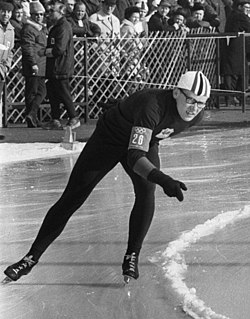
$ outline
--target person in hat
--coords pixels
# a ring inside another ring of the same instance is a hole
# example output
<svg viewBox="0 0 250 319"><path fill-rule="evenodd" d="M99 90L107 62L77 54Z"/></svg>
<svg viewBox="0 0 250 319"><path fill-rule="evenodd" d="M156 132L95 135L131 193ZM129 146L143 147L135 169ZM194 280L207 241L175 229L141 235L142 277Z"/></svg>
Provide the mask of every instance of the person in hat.
<svg viewBox="0 0 250 319"><path fill-rule="evenodd" d="M187 20L186 26L190 28L190 29L195 28L206 28L210 29L212 28L210 23L209 22L204 20L205 8L203 4L199 3L195 3L191 10L191 15Z"/></svg>
<svg viewBox="0 0 250 319"><path fill-rule="evenodd" d="M180 77L176 87L172 89L145 89L138 91L123 99L118 100L109 106L97 123L95 130L82 151L73 169L67 185L60 199L49 209L36 238L27 254L18 262L11 265L4 271L5 275L12 280L16 281L22 276L28 274L37 263L46 250L62 232L70 218L83 204L99 182L120 162L130 179L133 186L135 196L134 203L130 216L127 246L122 266L122 273L126 282L131 278L137 279L139 275L138 262L140 253L145 237L148 232L153 218L155 207L155 196L156 184L160 185L167 196L176 198L181 203L184 199L183 191L187 191L187 186L176 178L176 176L171 177L160 170L159 142L170 137L174 136L196 124L202 119L207 100L210 96L211 87L208 78L200 71L188 71Z"/></svg>
<svg viewBox="0 0 250 319"><path fill-rule="evenodd" d="M222 44L222 48L221 71L224 81L224 89L232 91L244 91L248 89L249 74L249 70L248 63L250 60L250 38L245 36L245 52L243 52L244 49L242 41L239 36L235 38L232 38L223 40ZM250 0L237 0L234 5L233 9L227 18L225 28L225 32L230 33L236 33L241 32L250 33ZM228 95L226 98L226 105L228 106L232 103L235 105L239 105L241 101L241 97L236 94L231 101ZM245 56L245 74L243 73L242 66L243 62L242 59L243 53ZM245 76L245 88L243 85L243 80Z"/></svg>
<svg viewBox="0 0 250 319"><path fill-rule="evenodd" d="M96 13L92 14L89 19L92 22L96 24L100 27L101 31L101 35L99 35L103 38L120 38L120 22L119 20L113 13L116 7L117 0L104 0L102 3L101 9Z"/></svg>
<svg viewBox="0 0 250 319"><path fill-rule="evenodd" d="M30 18L27 19L21 31L22 66L22 73L25 79L25 95L26 117L26 121L29 128L34 128L39 125L37 115L39 107L46 95L45 75L46 57L39 55L40 50L45 50L47 42L47 29L44 23L44 19L45 9L39 1L32 1L30 4Z"/></svg>
<svg viewBox="0 0 250 319"><path fill-rule="evenodd" d="M194 5L197 4L202 4L204 8L204 16L203 20L206 21L208 21L212 27L214 27L218 29L220 25L220 20L217 11L216 11L218 4L217 2L217 5L213 2L208 3L208 0L194 0ZM218 0L215 1L218 2Z"/></svg>
<svg viewBox="0 0 250 319"><path fill-rule="evenodd" d="M74 71L74 51L73 34L71 26L67 20L65 15L66 13L66 6L62 2L56 1L51 4L48 14L48 18L53 25L50 29L47 40L47 46L45 50L41 49L39 53L41 56L46 55L46 65L45 76L48 81L46 82L47 94L51 107L51 115L52 119L47 123L42 125L42 128L46 130L62 130L63 126L60 120L61 112L60 108L62 103L68 115L68 120L66 126L75 129L81 125L80 119L77 116L71 92L70 83L70 79L73 75Z"/></svg>
<svg viewBox="0 0 250 319"><path fill-rule="evenodd" d="M158 6L157 10L158 11L154 13L149 20L148 25L149 31L167 31L168 25L169 27L168 21L170 17L171 7L171 5L168 0L161 0L161 1Z"/></svg>
<svg viewBox="0 0 250 319"><path fill-rule="evenodd" d="M10 21L14 7L11 3L2 1L0 1L0 44L3 46L0 50L0 103L2 103L2 94L6 77L6 76L10 70L12 62L13 57L13 53L12 51L14 47L15 42L15 35L14 28L10 22Z"/></svg>

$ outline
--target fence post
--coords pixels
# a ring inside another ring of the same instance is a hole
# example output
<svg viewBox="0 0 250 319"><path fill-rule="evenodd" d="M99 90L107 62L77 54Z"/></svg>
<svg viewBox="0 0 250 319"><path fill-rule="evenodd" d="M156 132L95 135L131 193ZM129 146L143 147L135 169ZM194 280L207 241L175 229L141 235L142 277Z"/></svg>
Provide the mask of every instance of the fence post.
<svg viewBox="0 0 250 319"><path fill-rule="evenodd" d="M246 52L245 39L245 35L244 33L240 33L240 37L242 42L242 62L243 60L242 67L242 94L241 92L242 100L242 112L245 112L246 106Z"/></svg>
<svg viewBox="0 0 250 319"><path fill-rule="evenodd" d="M84 41L84 72L85 82L84 80L85 88L84 90L85 94L85 122L87 123L89 119L89 113L88 96L88 55L87 51L88 51L87 39L85 36Z"/></svg>
<svg viewBox="0 0 250 319"><path fill-rule="evenodd" d="M191 56L190 41L191 41L188 37L187 40L187 64L186 64L187 66L187 70L190 70L191 68Z"/></svg>
<svg viewBox="0 0 250 319"><path fill-rule="evenodd" d="M3 89L3 90L0 95L0 127L7 127L7 111L6 100L7 96L6 87L6 82L4 82Z"/></svg>
<svg viewBox="0 0 250 319"><path fill-rule="evenodd" d="M220 72L221 74L220 65L220 60L221 56L220 51L221 53L220 46L220 40L218 37L216 40L216 87L219 88L220 88ZM216 98L217 107L219 108L220 104L220 98L218 95Z"/></svg>

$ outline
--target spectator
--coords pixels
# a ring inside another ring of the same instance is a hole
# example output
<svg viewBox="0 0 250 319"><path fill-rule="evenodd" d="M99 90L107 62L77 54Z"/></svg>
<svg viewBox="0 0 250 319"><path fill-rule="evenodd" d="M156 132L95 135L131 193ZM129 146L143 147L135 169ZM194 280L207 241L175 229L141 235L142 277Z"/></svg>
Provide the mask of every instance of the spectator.
<svg viewBox="0 0 250 319"><path fill-rule="evenodd" d="M20 35L22 27L23 27L23 8L21 4L14 4L14 9L12 13L12 17L11 17L10 21L14 28L15 36L15 44L14 48L16 49L21 46L20 45L21 35Z"/></svg>
<svg viewBox="0 0 250 319"><path fill-rule="evenodd" d="M194 4L194 0L177 0L177 4L183 9L186 19L187 19L191 16L192 12L192 8Z"/></svg>
<svg viewBox="0 0 250 319"><path fill-rule="evenodd" d="M161 1L158 7L157 12L152 15L148 23L149 31L166 31L169 25L168 23L170 11L171 9L171 4L167 1L169 0L161 0Z"/></svg>
<svg viewBox="0 0 250 319"><path fill-rule="evenodd" d="M187 27L191 28L189 29L196 28L201 28L201 27L210 29L211 27L210 23L208 21L204 21L204 17L205 9L203 5L199 3L195 3L193 7L192 8L191 15L187 20Z"/></svg>
<svg viewBox="0 0 250 319"><path fill-rule="evenodd" d="M216 10L218 5L211 1L209 5L208 3L207 0L194 0L194 5L198 4L202 4L204 8L204 16L203 20L206 21L208 21L210 23L211 27L215 27L218 31L219 24L220 26L220 21L218 17L218 14Z"/></svg>
<svg viewBox="0 0 250 319"><path fill-rule="evenodd" d="M74 6L76 2L76 0L63 0L64 5L65 3L66 9L65 17L68 18L71 16L74 8Z"/></svg>
<svg viewBox="0 0 250 319"><path fill-rule="evenodd" d="M2 94L7 73L8 73L11 67L13 56L12 49L13 51L14 45L14 38L15 40L14 28L10 22L10 20L14 6L10 3L2 1L0 1L0 44L4 46L3 47L0 51L0 96L1 98ZM2 97L1 100L2 102Z"/></svg>
<svg viewBox="0 0 250 319"><path fill-rule="evenodd" d="M99 37L101 33L101 31L100 27L96 24L91 22L87 17L85 4L81 2L77 2L74 7L73 13L72 13L71 17L67 18L72 27L73 35L80 37L86 36L89 37Z"/></svg>
<svg viewBox="0 0 250 319"><path fill-rule="evenodd" d="M226 90L239 91L243 91L247 89L248 83L248 66L247 59L250 53L250 48L249 37L246 37L246 50L245 54L246 58L246 63L245 67L246 73L245 75L242 72L242 63L243 45L241 39L238 37L229 39L229 42L226 38L223 43L222 58L221 60L222 64L222 68L221 72L224 77L224 87ZM238 2L233 9L226 21L225 32L229 33L234 32L243 32L250 33L250 21L249 17L250 9L250 0L238 0ZM242 87L243 81L243 76L245 76L246 87ZM228 99L226 99L226 103L228 103ZM235 98L236 104L238 102Z"/></svg>
<svg viewBox="0 0 250 319"><path fill-rule="evenodd" d="M133 7L128 7L125 11L125 18L121 26L121 35L124 39L125 44L122 45L121 56L121 66L122 68L121 73L128 79L134 79L138 82L145 80L148 72L146 66L143 65L141 61L141 55L145 40L142 39L136 29L136 26L140 20L140 8L136 6L131 6ZM132 89L131 84L129 84L131 90ZM127 93L130 89L126 89Z"/></svg>
<svg viewBox="0 0 250 319"><path fill-rule="evenodd" d="M101 34L99 40L98 46L93 54L91 63L96 66L95 75L98 79L95 84L91 89L98 91L101 84L107 88L107 94L111 96L113 94L117 87L114 80L119 75L120 69L120 50L119 46L120 30L120 21L113 13L116 7L117 0L104 0L101 9L96 13L90 16L90 21L98 25L101 30ZM97 98L96 103L102 97L99 93L94 96Z"/></svg>
<svg viewBox="0 0 250 319"><path fill-rule="evenodd" d="M141 1L136 3L136 6L138 6L140 10L140 20L135 26L137 32L141 35L148 37L148 22L150 18L151 17L147 16L148 12L148 7L146 3L147 2Z"/></svg>
<svg viewBox="0 0 250 319"><path fill-rule="evenodd" d="M179 8L175 11L174 11L170 19L169 20L169 26L167 30L170 31L178 31L183 30L181 31L189 32L190 30L186 25L186 20L185 11L181 8Z"/></svg>
<svg viewBox="0 0 250 319"><path fill-rule="evenodd" d="M104 0L101 8L98 12L90 16L90 21L96 24L100 27L101 31L101 37L104 38L120 38L120 22L119 20L113 13L116 7L116 0Z"/></svg>
<svg viewBox="0 0 250 319"><path fill-rule="evenodd" d="M28 127L33 128L37 127L38 125L37 113L40 105L46 96L45 75L45 68L46 60L45 56L39 56L39 52L46 49L46 41L47 30L43 23L45 10L42 4L38 1L32 1L30 4L30 13L31 17L27 20L22 29L21 34L22 62L22 72L25 79L25 94L26 116L26 120Z"/></svg>
<svg viewBox="0 0 250 319"><path fill-rule="evenodd" d="M63 127L60 121L60 104L63 104L67 111L69 119L67 125L73 129L80 126L80 120L76 117L76 113L73 102L71 92L69 79L73 76L74 68L74 52L73 35L71 26L65 17L66 9L65 5L60 2L54 2L49 9L49 17L51 22L52 20L54 24L49 32L46 51L41 50L41 55L45 54L46 58L46 78L48 79L47 84L47 94L51 107L51 112L52 120L43 126L44 129L51 130L61 130Z"/></svg>
<svg viewBox="0 0 250 319"><path fill-rule="evenodd" d="M137 32L135 27L136 25L140 20L140 11L139 7L135 6L132 6L125 9L125 16L124 14L125 19L123 21L121 25L121 36L124 37L131 38L138 37L139 35Z"/></svg>

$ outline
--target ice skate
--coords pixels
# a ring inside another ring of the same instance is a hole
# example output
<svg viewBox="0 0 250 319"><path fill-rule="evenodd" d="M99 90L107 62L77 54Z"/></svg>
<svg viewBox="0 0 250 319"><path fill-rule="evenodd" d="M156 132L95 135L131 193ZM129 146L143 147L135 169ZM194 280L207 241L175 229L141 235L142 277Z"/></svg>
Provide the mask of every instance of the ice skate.
<svg viewBox="0 0 250 319"><path fill-rule="evenodd" d="M139 275L138 266L138 255L134 252L130 255L125 255L124 258L122 266L123 273L124 279L125 284L128 284L131 280L132 279L138 279Z"/></svg>
<svg viewBox="0 0 250 319"><path fill-rule="evenodd" d="M18 262L7 267L4 273L7 277L2 281L2 284L4 284L8 283L12 281L16 281L22 277L23 275L27 275L31 270L31 269L38 263L31 258L34 256L26 256Z"/></svg>

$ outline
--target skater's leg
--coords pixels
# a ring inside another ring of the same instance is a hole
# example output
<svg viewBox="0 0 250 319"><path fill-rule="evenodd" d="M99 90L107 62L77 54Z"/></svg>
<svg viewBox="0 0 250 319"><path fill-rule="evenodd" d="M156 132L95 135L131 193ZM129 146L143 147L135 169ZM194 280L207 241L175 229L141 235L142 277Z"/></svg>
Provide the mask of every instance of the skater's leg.
<svg viewBox="0 0 250 319"><path fill-rule="evenodd" d="M132 271L127 272L136 279L139 275L137 267L138 257L145 237L150 227L153 218L155 206L155 191L156 185L146 180L135 173L129 168L125 162L122 163L124 168L132 180L134 188L135 196L135 202L133 208L131 212L129 223L129 229L128 244L126 254L124 261L125 263L126 256L135 260L135 265L132 266L136 269L134 275ZM158 168L160 164L159 161L158 150L158 146L156 145L150 149L147 156L152 163ZM133 264L129 258L128 266ZM123 274L126 267L126 264L123 268Z"/></svg>
<svg viewBox="0 0 250 319"><path fill-rule="evenodd" d="M132 180L134 188L135 196L135 200L133 208L131 212L129 224L129 235L128 242L127 253L135 252L139 254L143 241L146 235L151 224L154 212L155 206L155 193L156 185L146 180L135 173L130 169L126 168L126 163L124 167ZM147 155L148 158L158 169L160 165L158 153L158 145L153 145L155 146L151 147Z"/></svg>
<svg viewBox="0 0 250 319"><path fill-rule="evenodd" d="M8 267L5 271L6 275L13 280L18 280L22 275L26 275L38 261L40 257L48 247L60 234L63 230L72 214L82 205L95 186L119 161L124 155L127 149L115 147L112 145L105 143L101 135L95 131L80 155L74 167L65 190L56 204L51 207L46 216L35 240L30 250L22 260Z"/></svg>
<svg viewBox="0 0 250 319"><path fill-rule="evenodd" d="M54 240L56 238L60 235L73 213L82 205L97 184L118 162L122 152L118 149L104 143L96 132L91 138L80 155L74 167L64 192L59 200L51 207L46 216L37 236L29 252L29 255L33 255L36 260L40 258L41 255Z"/></svg>

